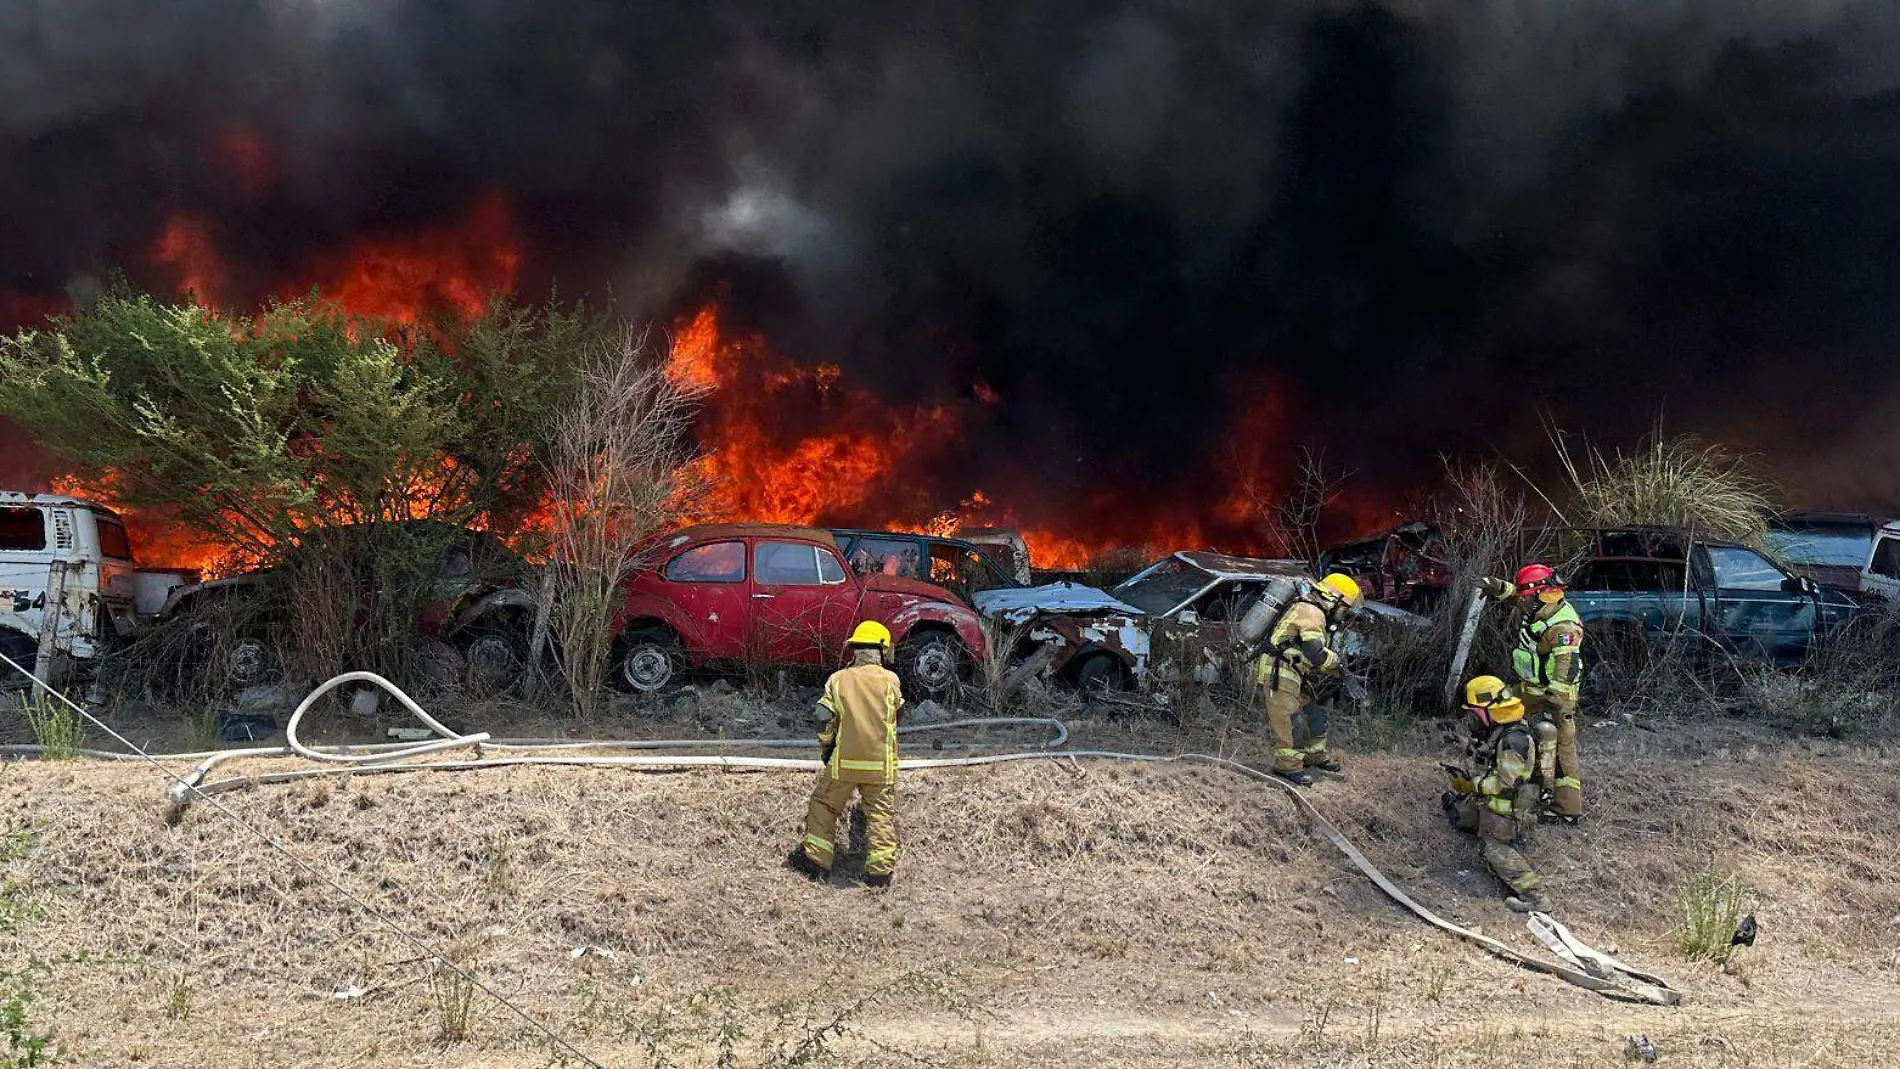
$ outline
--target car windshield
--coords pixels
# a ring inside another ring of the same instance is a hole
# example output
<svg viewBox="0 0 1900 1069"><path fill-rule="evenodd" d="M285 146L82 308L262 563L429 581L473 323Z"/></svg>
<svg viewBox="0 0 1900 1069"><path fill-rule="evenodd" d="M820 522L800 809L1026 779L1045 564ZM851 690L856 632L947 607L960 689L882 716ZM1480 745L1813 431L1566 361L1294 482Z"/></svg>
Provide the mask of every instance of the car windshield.
<svg viewBox="0 0 1900 1069"><path fill-rule="evenodd" d="M1170 557L1116 586L1111 592L1115 597L1136 607L1151 615L1164 614L1186 601L1214 580L1214 576L1177 558Z"/></svg>
<svg viewBox="0 0 1900 1069"><path fill-rule="evenodd" d="M1784 561L1795 564L1860 568L1867 561L1872 542L1872 532L1863 530L1812 530L1770 531L1767 536L1768 547Z"/></svg>

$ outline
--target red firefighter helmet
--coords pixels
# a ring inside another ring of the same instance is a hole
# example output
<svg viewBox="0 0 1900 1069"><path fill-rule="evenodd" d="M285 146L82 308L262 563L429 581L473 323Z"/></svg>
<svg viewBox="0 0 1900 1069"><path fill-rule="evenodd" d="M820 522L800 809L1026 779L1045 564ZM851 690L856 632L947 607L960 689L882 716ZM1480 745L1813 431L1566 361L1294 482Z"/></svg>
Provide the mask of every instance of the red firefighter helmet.
<svg viewBox="0 0 1900 1069"><path fill-rule="evenodd" d="M1521 596L1533 595L1548 589L1562 589L1565 585L1551 567L1538 563L1531 563L1521 568L1517 573L1515 579L1516 593Z"/></svg>

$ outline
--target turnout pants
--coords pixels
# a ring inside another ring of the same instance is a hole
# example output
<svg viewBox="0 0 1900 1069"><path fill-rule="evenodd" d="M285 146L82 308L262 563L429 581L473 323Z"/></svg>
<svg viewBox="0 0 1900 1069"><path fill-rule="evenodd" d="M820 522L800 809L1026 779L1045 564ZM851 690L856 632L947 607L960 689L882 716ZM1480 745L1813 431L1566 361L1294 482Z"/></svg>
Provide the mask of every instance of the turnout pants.
<svg viewBox="0 0 1900 1069"><path fill-rule="evenodd" d="M1540 886L1542 880L1519 847L1528 841L1532 821L1492 812L1478 796L1464 795L1456 801L1455 818L1459 830L1476 834L1480 841L1482 857L1488 869L1515 893L1531 891ZM1530 792L1520 792L1519 802L1526 814L1538 795L1534 787Z"/></svg>
<svg viewBox="0 0 1900 1069"><path fill-rule="evenodd" d="M869 844L864 872L870 875L888 875L893 874L898 854L898 836L895 817L897 794L896 784L860 783L833 779L829 770L820 770L809 801L803 849L806 855L827 872L833 867L836 851L835 840L839 818L855 793L865 814Z"/></svg>
<svg viewBox="0 0 1900 1069"><path fill-rule="evenodd" d="M1528 690L1523 695L1528 716L1543 718L1556 727L1557 734L1556 751L1557 777L1553 786L1554 809L1559 815L1580 817L1583 812L1582 772L1578 740L1577 699Z"/></svg>
<svg viewBox="0 0 1900 1069"><path fill-rule="evenodd" d="M1263 684L1268 723L1274 744L1274 770L1281 772L1300 771L1309 764L1322 763L1329 758L1327 738L1328 720L1324 707L1306 702L1301 681L1294 673L1282 671L1277 677Z"/></svg>

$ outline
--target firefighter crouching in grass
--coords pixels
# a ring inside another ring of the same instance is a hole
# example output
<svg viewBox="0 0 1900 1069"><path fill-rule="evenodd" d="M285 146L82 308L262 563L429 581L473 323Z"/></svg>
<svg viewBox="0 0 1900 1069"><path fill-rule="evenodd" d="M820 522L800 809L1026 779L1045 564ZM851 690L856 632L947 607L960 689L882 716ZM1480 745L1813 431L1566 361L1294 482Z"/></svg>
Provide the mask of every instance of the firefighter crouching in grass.
<svg viewBox="0 0 1900 1069"><path fill-rule="evenodd" d="M1521 568L1514 583L1499 579L1483 579L1481 588L1496 599L1516 598L1509 624L1513 637L1512 669L1517 690L1532 719L1547 721L1556 728L1557 778L1554 785L1552 811L1557 821L1574 826L1584 813L1577 718L1584 630L1580 617L1564 596L1564 583L1549 566L1533 563Z"/></svg>
<svg viewBox="0 0 1900 1069"><path fill-rule="evenodd" d="M1268 633L1266 648L1256 663L1256 678L1263 691L1269 727L1274 740L1274 774L1303 788L1315 783L1308 769L1331 773L1342 772L1342 766L1328 751L1326 710L1314 701L1317 677L1338 671L1342 659L1335 647L1345 613L1364 603L1358 584L1349 576L1333 572L1299 596L1281 614Z"/></svg>
<svg viewBox="0 0 1900 1069"><path fill-rule="evenodd" d="M818 706L830 719L819 735L824 766L820 771L809 801L804 840L788 854L786 865L814 880L825 880L833 866L838 819L854 793L859 797L867 825L869 845L863 883L876 889L890 885L898 854L896 807L898 751L896 736L897 713L904 703L899 677L887 667L892 654L892 635L883 624L866 620L858 625L847 643L852 663L828 677Z"/></svg>
<svg viewBox="0 0 1900 1069"><path fill-rule="evenodd" d="M1511 890L1505 904L1517 912L1545 911L1540 877L1518 847L1528 841L1547 780L1553 775L1555 759L1555 728L1547 723L1525 721L1525 704L1496 676L1481 676L1470 680L1465 689L1465 705L1474 722L1470 724L1469 771L1446 766L1452 777L1450 790L1440 800L1448 818L1459 830L1475 833L1481 841L1483 859L1489 870Z"/></svg>

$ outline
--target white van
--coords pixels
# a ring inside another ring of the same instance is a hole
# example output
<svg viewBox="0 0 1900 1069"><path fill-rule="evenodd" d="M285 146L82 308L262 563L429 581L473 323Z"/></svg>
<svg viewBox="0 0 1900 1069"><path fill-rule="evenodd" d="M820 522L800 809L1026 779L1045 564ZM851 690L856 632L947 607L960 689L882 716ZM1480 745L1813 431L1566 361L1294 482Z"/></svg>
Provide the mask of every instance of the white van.
<svg viewBox="0 0 1900 1069"><path fill-rule="evenodd" d="M1900 603L1900 520L1884 524L1875 536L1868 560L1861 573L1859 591L1863 598L1878 598L1893 603Z"/></svg>
<svg viewBox="0 0 1900 1069"><path fill-rule="evenodd" d="M172 589L191 580L185 573L138 572L125 526L117 514L103 505L69 496L0 491L0 652L51 681L64 677L74 668L95 660L113 637L129 635L142 615L155 615ZM0 663L0 688L16 689L25 682Z"/></svg>

